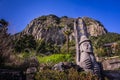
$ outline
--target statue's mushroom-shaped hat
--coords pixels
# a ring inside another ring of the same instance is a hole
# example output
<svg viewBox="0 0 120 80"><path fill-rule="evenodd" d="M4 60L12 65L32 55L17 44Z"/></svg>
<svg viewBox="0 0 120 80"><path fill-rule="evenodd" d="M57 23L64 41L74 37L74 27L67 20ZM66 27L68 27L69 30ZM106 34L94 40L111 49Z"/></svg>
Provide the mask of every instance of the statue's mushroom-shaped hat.
<svg viewBox="0 0 120 80"><path fill-rule="evenodd" d="M87 41L88 42L90 42L90 40L86 37L88 36L82 35L80 39L79 45L82 45L80 44Z"/></svg>

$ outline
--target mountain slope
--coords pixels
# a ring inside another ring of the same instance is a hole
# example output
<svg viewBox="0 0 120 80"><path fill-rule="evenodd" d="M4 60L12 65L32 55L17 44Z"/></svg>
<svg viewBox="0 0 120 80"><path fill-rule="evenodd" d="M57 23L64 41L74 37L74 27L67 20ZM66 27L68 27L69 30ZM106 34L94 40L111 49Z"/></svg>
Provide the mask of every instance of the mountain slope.
<svg viewBox="0 0 120 80"><path fill-rule="evenodd" d="M36 38L34 39L39 39L39 40L43 39L45 42L49 42L54 43L60 45L58 44L63 44L65 42L66 38L65 37L69 34L65 33L66 31L70 33L70 37L69 35L70 40L73 40L74 33L73 32L73 27L74 19L76 18L70 18L66 16L60 17L55 16L57 15L51 15L53 14L50 15L42 16L35 19L30 22L22 33L25 34L29 34L34 36ZM84 17L81 19L83 19L87 27L87 31L90 36L96 36L100 35L108 33L107 32L107 31L102 24L98 21L88 17Z"/></svg>

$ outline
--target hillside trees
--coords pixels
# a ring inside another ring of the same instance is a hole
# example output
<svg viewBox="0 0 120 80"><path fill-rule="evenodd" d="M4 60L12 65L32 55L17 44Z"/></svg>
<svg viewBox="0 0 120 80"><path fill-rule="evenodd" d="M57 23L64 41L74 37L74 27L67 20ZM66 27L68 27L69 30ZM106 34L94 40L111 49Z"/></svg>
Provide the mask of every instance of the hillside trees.
<svg viewBox="0 0 120 80"><path fill-rule="evenodd" d="M107 33L107 34L95 37L91 36L90 38L93 44L94 49L95 53L99 55L100 56L109 56L120 55L119 48L120 50L120 45L119 47L120 43L119 44L120 40L120 34L114 33ZM105 45L106 43L108 46L109 47L104 47ZM113 44L116 43L116 45Z"/></svg>
<svg viewBox="0 0 120 80"><path fill-rule="evenodd" d="M72 32L70 29L71 28L66 28L63 32L66 37L67 50L67 53L69 53L69 37Z"/></svg>
<svg viewBox="0 0 120 80"><path fill-rule="evenodd" d="M10 56L11 50L12 52L11 47L11 42L10 44L11 40L10 36L7 32L9 23L5 20L4 19L0 19L0 64L4 63L4 61L8 60L8 59ZM7 58L7 59L6 60L6 58Z"/></svg>
<svg viewBox="0 0 120 80"><path fill-rule="evenodd" d="M60 53L60 46L57 45L51 42L47 42L47 44L44 39L40 39L42 40L38 40L37 43L36 50L38 54L40 53L45 54L58 53Z"/></svg>
<svg viewBox="0 0 120 80"><path fill-rule="evenodd" d="M35 50L36 48L36 42L33 36L31 35L24 35L20 37L16 39L15 38L14 44L14 48L15 52L20 52L18 53L23 52L25 52L23 51L29 52L29 50Z"/></svg>

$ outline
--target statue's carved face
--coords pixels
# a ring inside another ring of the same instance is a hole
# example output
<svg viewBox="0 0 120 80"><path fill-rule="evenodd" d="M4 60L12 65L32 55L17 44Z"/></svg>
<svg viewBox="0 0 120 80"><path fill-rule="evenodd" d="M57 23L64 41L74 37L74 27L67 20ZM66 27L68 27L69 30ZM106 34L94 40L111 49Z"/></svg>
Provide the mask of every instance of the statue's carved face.
<svg viewBox="0 0 120 80"><path fill-rule="evenodd" d="M80 51L83 52L93 52L92 46L90 42L88 41L84 42L80 45Z"/></svg>

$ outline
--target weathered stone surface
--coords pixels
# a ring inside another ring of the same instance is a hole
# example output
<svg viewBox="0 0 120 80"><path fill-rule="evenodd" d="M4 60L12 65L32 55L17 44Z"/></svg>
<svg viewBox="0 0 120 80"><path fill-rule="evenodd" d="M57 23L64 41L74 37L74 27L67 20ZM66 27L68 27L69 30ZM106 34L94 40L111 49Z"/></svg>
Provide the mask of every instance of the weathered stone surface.
<svg viewBox="0 0 120 80"><path fill-rule="evenodd" d="M29 67L28 69L27 67L26 74L26 80L34 80L35 78L35 73L37 72L37 68L35 67Z"/></svg>
<svg viewBox="0 0 120 80"><path fill-rule="evenodd" d="M120 80L120 70L116 70L118 71L105 71L103 72L103 76L107 77L109 80Z"/></svg>
<svg viewBox="0 0 120 80"><path fill-rule="evenodd" d="M29 67L28 69L27 67L26 74L36 73L37 72L37 68L35 67Z"/></svg>
<svg viewBox="0 0 120 80"><path fill-rule="evenodd" d="M63 65L64 66L63 62L61 62L59 63L54 65L52 69L55 70L63 71L64 69Z"/></svg>
<svg viewBox="0 0 120 80"><path fill-rule="evenodd" d="M81 71L83 69L78 66L78 65L71 62L61 62L57 64L55 64L52 68L53 70L57 70L62 71L72 68L77 69L75 70Z"/></svg>
<svg viewBox="0 0 120 80"><path fill-rule="evenodd" d="M58 17L54 15L50 15L48 16L44 16L45 19L43 21L42 16L38 18L37 18L30 22L31 23L27 25L27 29L26 27L25 30L22 32L25 34L32 34L35 38L36 39L40 39L38 40L42 39L46 42L50 42L58 44L63 44L63 43L65 40L65 35L63 33L63 28L61 28L60 24L58 24L59 19L60 21L59 17Z"/></svg>
<svg viewBox="0 0 120 80"><path fill-rule="evenodd" d="M25 76L23 75L21 71L14 70L6 69L0 69L0 80L25 80Z"/></svg>
<svg viewBox="0 0 120 80"><path fill-rule="evenodd" d="M82 18L86 25L87 29L87 31L88 35L93 36L95 36L102 35L107 33L107 31L101 23L102 22L97 21L99 20L94 20L88 17L84 17Z"/></svg>
<svg viewBox="0 0 120 80"><path fill-rule="evenodd" d="M94 57L92 46L89 39L86 37L85 39L85 36L81 36L81 39L79 45L80 43L80 61L79 66L83 68L85 71L89 71L95 73L96 74L100 74L100 67L96 61L95 56Z"/></svg>
<svg viewBox="0 0 120 80"><path fill-rule="evenodd" d="M102 63L104 71L105 70L111 70L120 69L120 59L118 58L114 58L112 59L104 60Z"/></svg>

